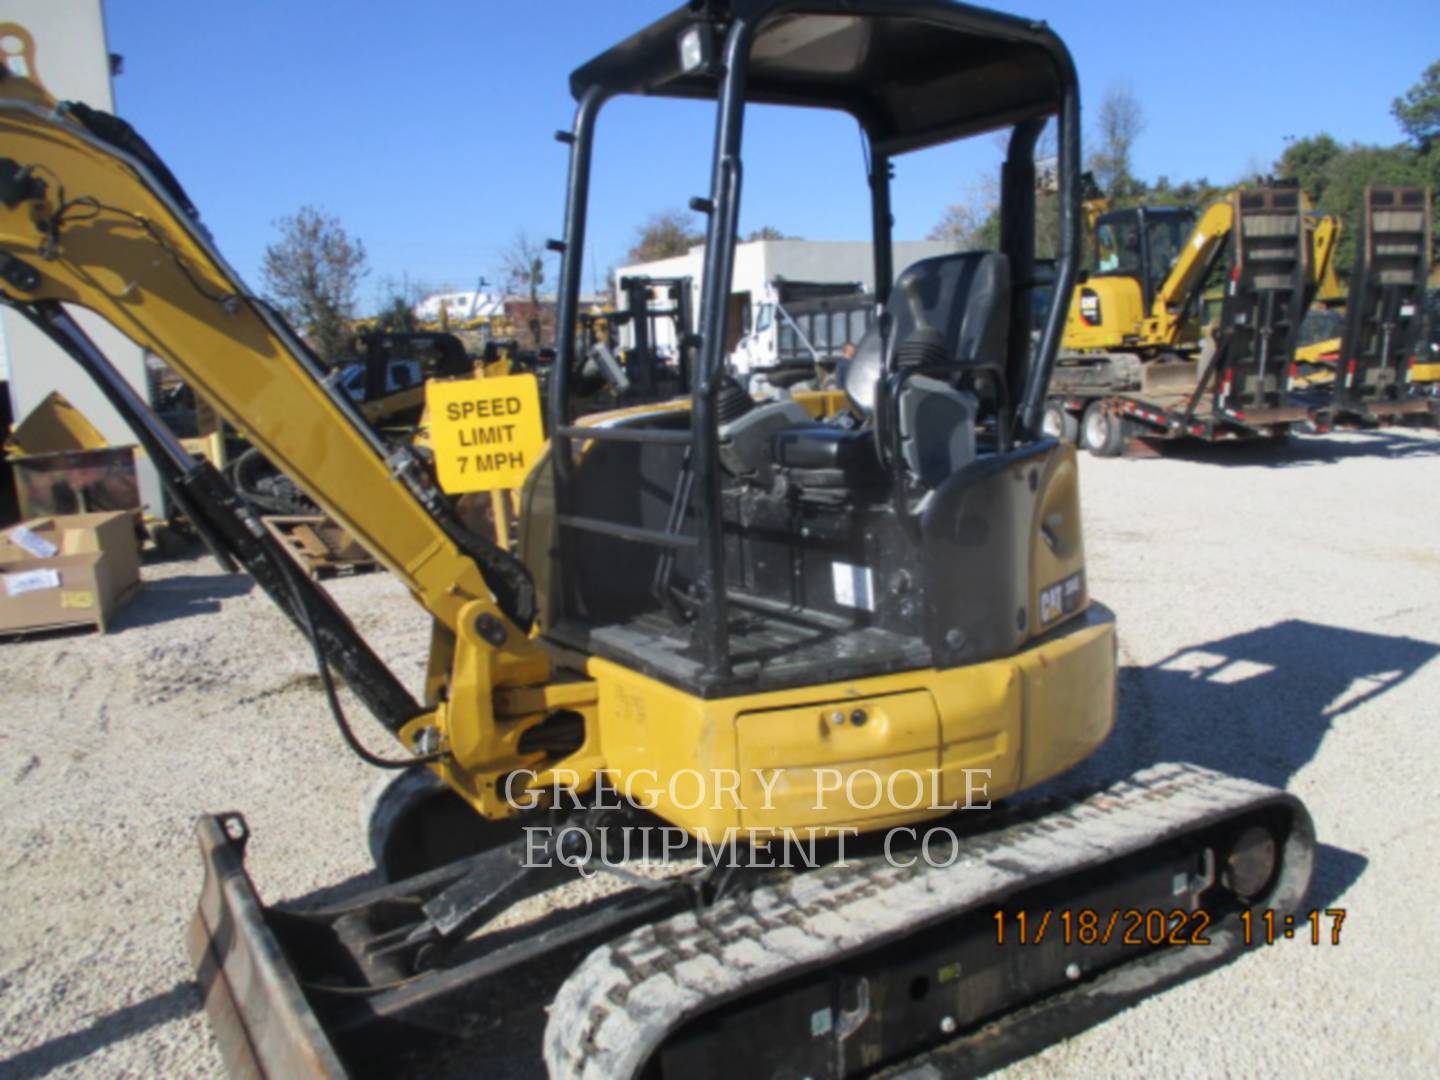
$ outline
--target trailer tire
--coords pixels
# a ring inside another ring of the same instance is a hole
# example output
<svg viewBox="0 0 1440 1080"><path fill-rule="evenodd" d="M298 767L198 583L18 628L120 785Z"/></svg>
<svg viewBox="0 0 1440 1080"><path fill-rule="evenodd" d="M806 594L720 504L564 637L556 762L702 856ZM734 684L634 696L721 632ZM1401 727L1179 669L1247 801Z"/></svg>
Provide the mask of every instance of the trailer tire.
<svg viewBox="0 0 1440 1080"><path fill-rule="evenodd" d="M375 866L388 882L402 880L503 844L522 836L520 818L489 822L425 766L416 765L399 772L380 776L360 806L361 822Z"/></svg>
<svg viewBox="0 0 1440 1080"><path fill-rule="evenodd" d="M1086 408L1081 425L1081 437L1084 447L1093 455L1099 457L1117 457L1123 452L1128 434L1126 421L1112 409L1106 407L1108 403L1104 399L1094 401Z"/></svg>
<svg viewBox="0 0 1440 1080"><path fill-rule="evenodd" d="M1047 403L1043 414L1041 427L1043 433L1055 438L1064 445L1076 445L1079 434L1079 422L1073 413L1069 411L1061 401L1053 399Z"/></svg>

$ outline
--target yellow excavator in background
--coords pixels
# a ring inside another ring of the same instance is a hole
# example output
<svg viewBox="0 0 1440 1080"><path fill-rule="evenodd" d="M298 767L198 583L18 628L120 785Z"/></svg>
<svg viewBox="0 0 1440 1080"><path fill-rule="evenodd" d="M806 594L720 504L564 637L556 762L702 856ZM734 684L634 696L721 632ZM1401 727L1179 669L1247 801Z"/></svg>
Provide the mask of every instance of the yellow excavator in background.
<svg viewBox="0 0 1440 1080"><path fill-rule="evenodd" d="M1222 256L1237 219L1237 197L1244 186L1209 204L1201 213L1184 206L1141 206L1109 211L1107 199L1097 195L1086 201L1086 218L1090 226L1096 266L1076 292L1067 317L1061 364L1071 354L1123 353L1142 361L1192 356L1202 348L1202 329L1208 321L1199 306L1200 295ZM1341 227L1339 219L1307 210L1303 215L1312 300L1329 305L1343 302L1344 289L1335 272L1333 258Z"/></svg>
<svg viewBox="0 0 1440 1080"><path fill-rule="evenodd" d="M1228 239L1235 217L1231 195L1210 204L1199 216L1191 207L1141 206L1108 211L1094 216L1093 236L1096 266L1077 291L1067 316L1063 347L1067 353L1126 352L1148 361L1163 352L1183 352L1199 348L1199 323L1194 301Z"/></svg>
<svg viewBox="0 0 1440 1080"><path fill-rule="evenodd" d="M313 648L326 698L344 741L367 762L434 782L476 828L428 817L435 801L408 804L388 822L420 875L307 912L264 907L242 863L251 832L240 814L205 815L197 825L206 875L190 943L209 1014L230 1067L244 1076L337 1076L462 1037L478 1040L469 1064L534 1055L557 1077L849 1076L924 1054L941 1072L983 1072L1240 951L1239 920L1253 908L1293 911L1310 879L1314 833L1302 804L1280 791L1188 766L1156 765L1093 796L1031 806L1018 797L1092 754L1114 722L1115 621L1088 593L1075 453L1040 433L1040 418L1079 261L1079 98L1067 49L1043 23L936 0L877 3L737 0L676 9L576 70L558 325L577 324L596 122L607 100L634 93L710 101L715 119L704 280L689 397L577 419L566 395L577 343L564 333L551 382L548 450L526 479L519 558L465 529L419 457L383 441L220 255L176 179L129 125L83 105L54 102L33 77L0 78L0 296L82 364L134 428L193 518L269 592ZM723 347L740 212L743 123L751 104L837 109L858 120L866 143L876 283L894 283L835 391L758 404L726 375ZM423 697L413 697L321 588L300 574L213 468L180 448L65 310L66 303L89 308L159 355L389 569L434 620ZM1000 249L930 258L894 273L889 178L908 152L1008 130ZM521 375L513 393L489 378L450 386L458 468L526 464L537 410ZM1033 343L1035 144L1052 119L1058 127L1061 248L1042 332ZM362 745L344 715L336 674L401 744L390 757ZM613 885L514 926L516 903L602 871ZM657 879L621 841L654 835L689 860ZM1043 941L1033 937L1041 912L1066 910L1085 925ZM475 839L466 857L425 859L427 840ZM546 1011L544 1038L522 1046L523 1017Z"/></svg>
<svg viewBox="0 0 1440 1080"><path fill-rule="evenodd" d="M1297 186L1274 183L1237 188L1198 213L1191 207L1143 206L1112 210L1098 194L1084 203L1093 238L1096 268L1079 283L1068 311L1061 355L1052 378L1044 430L1065 442L1078 442L1101 457L1119 454L1131 433L1158 438L1199 438L1212 441L1283 435L1292 424L1311 420L1308 410L1291 397L1295 340L1300 320L1330 271L1339 222L1310 212ZM1216 277L1223 258L1226 268L1222 305L1216 319L1207 312L1205 285Z"/></svg>

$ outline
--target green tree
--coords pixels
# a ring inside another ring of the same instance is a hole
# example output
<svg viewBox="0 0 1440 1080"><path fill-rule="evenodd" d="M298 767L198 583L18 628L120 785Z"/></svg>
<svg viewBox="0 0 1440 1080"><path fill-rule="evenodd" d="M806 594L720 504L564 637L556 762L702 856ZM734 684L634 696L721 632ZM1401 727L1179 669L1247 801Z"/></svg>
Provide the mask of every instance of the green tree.
<svg viewBox="0 0 1440 1080"><path fill-rule="evenodd" d="M678 209L670 209L653 215L636 230L636 241L626 256L630 263L642 263L686 254L691 247L704 241L705 235L694 214Z"/></svg>
<svg viewBox="0 0 1440 1080"><path fill-rule="evenodd" d="M1440 59L1425 68L1420 81L1392 102L1391 113L1408 137L1423 151L1428 150L1440 134Z"/></svg>
<svg viewBox="0 0 1440 1080"><path fill-rule="evenodd" d="M957 251L992 249L998 246L999 230L999 214L996 208L972 201L964 203L953 204L944 211L941 218L926 236L927 240L950 243Z"/></svg>
<svg viewBox="0 0 1440 1080"><path fill-rule="evenodd" d="M397 278L388 275L379 280L376 296L376 326L379 330L391 332L413 332L418 329L418 322L413 309L425 298L438 290L422 282L411 280L406 273Z"/></svg>
<svg viewBox="0 0 1440 1080"><path fill-rule="evenodd" d="M1000 196L998 176L991 175L968 187L964 201L948 206L925 239L949 243L957 250L998 250L1000 235L999 200Z"/></svg>
<svg viewBox="0 0 1440 1080"><path fill-rule="evenodd" d="M1142 107L1132 89L1123 83L1109 87L1101 103L1098 114L1096 137L1098 147L1091 155L1087 164L1101 188L1111 199L1136 197L1140 185L1133 174L1133 147L1145 127Z"/></svg>
<svg viewBox="0 0 1440 1080"><path fill-rule="evenodd" d="M379 312L376 325L378 330L396 333L405 333L417 331L418 323L412 306L403 295L393 295Z"/></svg>
<svg viewBox="0 0 1440 1080"><path fill-rule="evenodd" d="M1347 152L1331 135L1324 133L1292 141L1285 149L1275 167L1277 177L1297 180L1302 190L1319 204L1326 196L1331 166Z"/></svg>
<svg viewBox="0 0 1440 1080"><path fill-rule="evenodd" d="M347 233L337 219L312 206L303 206L295 215L276 222L282 237L266 248L261 266L267 297L309 340L323 361L331 364L347 350L358 282L367 272L364 244Z"/></svg>
<svg viewBox="0 0 1440 1080"><path fill-rule="evenodd" d="M1361 207L1366 185L1430 185L1433 189L1440 178L1440 144L1421 151L1405 143L1389 147L1357 144L1343 146L1326 133L1291 142L1275 166L1277 176L1297 180L1317 211L1338 217L1342 224L1341 237L1335 253L1336 266L1341 278L1348 277L1359 236Z"/></svg>

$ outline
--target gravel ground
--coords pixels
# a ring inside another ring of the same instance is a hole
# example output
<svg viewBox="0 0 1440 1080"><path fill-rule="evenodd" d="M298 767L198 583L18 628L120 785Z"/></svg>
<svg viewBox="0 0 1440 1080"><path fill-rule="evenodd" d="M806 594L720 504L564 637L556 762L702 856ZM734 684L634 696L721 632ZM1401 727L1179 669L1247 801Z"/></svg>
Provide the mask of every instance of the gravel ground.
<svg viewBox="0 0 1440 1080"><path fill-rule="evenodd" d="M1250 448L1204 448L1130 461L1083 460L1083 488L1092 590L1119 614L1122 636L1122 708L1117 734L1080 772L1098 779L1160 760L1187 759L1289 788L1309 804L1322 842L1309 906L1347 909L1339 948L1286 941L1161 995L1089 1032L1013 1066L1005 1076L1432 1075L1440 1044L1434 989L1440 974L1440 923L1432 906L1440 881L1437 700L1440 644L1440 503L1440 435L1395 431L1305 439L1272 453ZM355 811L374 775L343 749L326 713L304 644L257 589L200 559L145 567L145 588L108 636L62 634L0 644L5 707L0 724L0 1076L218 1076L223 1073L185 959L182 935L201 881L190 825L199 812L243 808L255 833L247 862L265 897L316 899L372 880ZM332 582L332 592L403 678L418 686L427 642L424 617L391 578L370 574ZM384 737L356 712L361 732L380 747Z"/></svg>

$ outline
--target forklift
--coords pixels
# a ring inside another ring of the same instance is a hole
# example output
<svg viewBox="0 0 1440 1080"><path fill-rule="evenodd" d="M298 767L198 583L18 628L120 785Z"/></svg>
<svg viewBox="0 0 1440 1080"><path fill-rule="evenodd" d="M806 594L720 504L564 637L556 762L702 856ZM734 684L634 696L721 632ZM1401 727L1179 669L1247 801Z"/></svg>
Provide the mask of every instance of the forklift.
<svg viewBox="0 0 1440 1080"><path fill-rule="evenodd" d="M579 313L577 320L583 347L576 359L577 368L565 381L580 412L604 411L625 404L664 400L689 392L690 378L687 350L693 347L692 279L688 277L657 277L636 275L620 278L619 291L625 300L622 308ZM661 322L670 323L671 348L662 351L656 329ZM629 346L621 346L627 336Z"/></svg>

